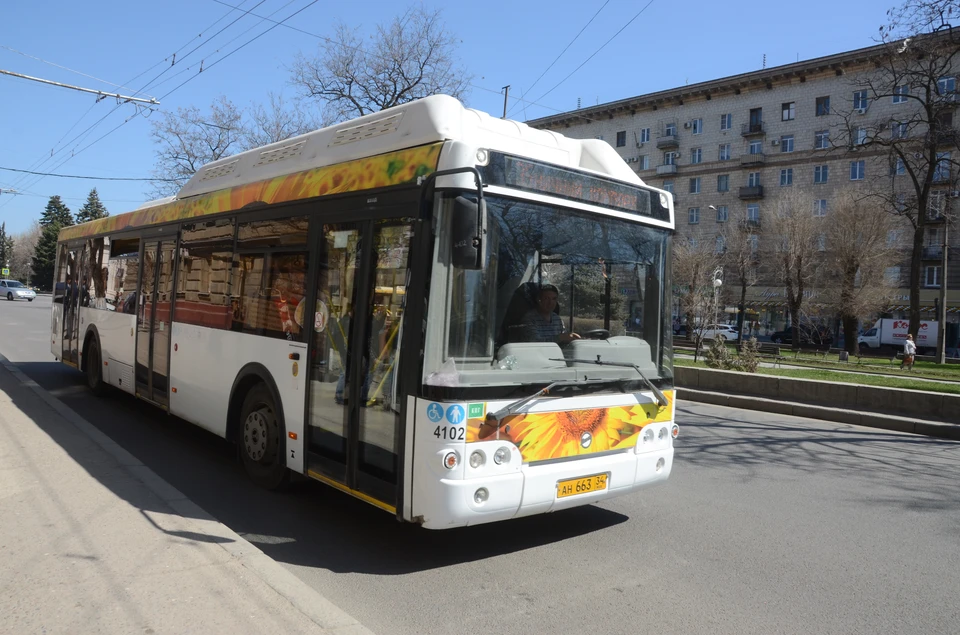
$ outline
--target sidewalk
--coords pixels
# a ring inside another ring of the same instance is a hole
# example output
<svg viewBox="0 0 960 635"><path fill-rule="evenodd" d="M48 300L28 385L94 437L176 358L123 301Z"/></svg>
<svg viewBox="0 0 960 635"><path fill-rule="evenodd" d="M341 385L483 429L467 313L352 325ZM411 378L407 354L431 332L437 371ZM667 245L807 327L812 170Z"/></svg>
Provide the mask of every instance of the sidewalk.
<svg viewBox="0 0 960 635"><path fill-rule="evenodd" d="M214 519L103 434L35 384L0 355L0 623L0 633L13 635L109 633L184 634L324 633L340 635L369 635L369 631L237 534Z"/></svg>

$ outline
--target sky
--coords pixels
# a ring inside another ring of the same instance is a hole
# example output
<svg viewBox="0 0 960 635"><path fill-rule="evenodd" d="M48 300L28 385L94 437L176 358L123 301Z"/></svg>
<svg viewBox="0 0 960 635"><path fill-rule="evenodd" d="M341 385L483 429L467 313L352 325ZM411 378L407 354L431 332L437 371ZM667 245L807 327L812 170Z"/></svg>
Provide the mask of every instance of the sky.
<svg viewBox="0 0 960 635"><path fill-rule="evenodd" d="M204 111L222 94L242 108L267 101L271 92L292 103L297 94L289 69L297 53L315 55L338 21L367 34L379 23L387 23L413 3L366 0L336 3L325 0L167 0L163 2L33 0L6 3L0 31L0 70L123 95L148 95L160 100L155 112L81 92L0 74L0 218L10 235L24 231L38 218L52 195L58 195L76 213L94 187L112 215L129 211L149 200L150 184L140 180L152 176L157 148L149 133L160 112L194 105ZM459 39L458 57L472 80L464 105L501 116L504 105L503 86L510 85L509 117L523 121L592 105L751 71L771 67L872 45L892 0L778 2L689 0L549 0L454 2L424 0L426 9L441 9L446 26ZM10 169L93 177L98 180L29 175ZM299 11L280 26L260 19L265 15L279 22Z"/></svg>

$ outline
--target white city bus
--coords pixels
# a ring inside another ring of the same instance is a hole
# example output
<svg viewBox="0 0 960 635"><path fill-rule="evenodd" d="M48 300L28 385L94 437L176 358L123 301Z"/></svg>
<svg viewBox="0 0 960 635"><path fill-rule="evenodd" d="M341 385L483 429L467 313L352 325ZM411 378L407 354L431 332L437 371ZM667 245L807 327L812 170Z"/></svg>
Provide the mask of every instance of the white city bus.
<svg viewBox="0 0 960 635"><path fill-rule="evenodd" d="M672 197L645 185L607 143L595 140L575 140L465 108L451 97L435 96L207 164L173 197L152 202L132 212L66 228L60 234L51 325L54 356L85 373L91 390L120 389L236 443L249 476L264 487L279 487L298 471L427 528L439 529L501 520L592 503L668 479L675 437L669 291L670 243L674 222Z"/></svg>

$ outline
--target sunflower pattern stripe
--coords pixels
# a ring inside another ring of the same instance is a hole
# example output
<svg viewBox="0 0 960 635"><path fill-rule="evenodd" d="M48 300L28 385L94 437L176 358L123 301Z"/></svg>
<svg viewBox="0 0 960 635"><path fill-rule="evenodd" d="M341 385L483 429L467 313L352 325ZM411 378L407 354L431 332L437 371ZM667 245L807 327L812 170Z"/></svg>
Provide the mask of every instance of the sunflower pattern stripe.
<svg viewBox="0 0 960 635"><path fill-rule="evenodd" d="M674 391L663 391L669 404L661 408L656 402L597 409L518 414L504 417L498 439L511 441L519 448L525 463L631 448L635 447L643 428L651 423L672 421ZM494 436L480 437L480 427L484 420L480 418L472 418L467 421L466 442L490 441ZM592 436L592 442L585 449L581 443L581 436L588 431Z"/></svg>
<svg viewBox="0 0 960 635"><path fill-rule="evenodd" d="M417 178L436 172L442 143L438 143L303 171L148 208L64 228L58 237L62 241L115 232L128 228L148 226L238 210L252 203L272 204L416 182Z"/></svg>

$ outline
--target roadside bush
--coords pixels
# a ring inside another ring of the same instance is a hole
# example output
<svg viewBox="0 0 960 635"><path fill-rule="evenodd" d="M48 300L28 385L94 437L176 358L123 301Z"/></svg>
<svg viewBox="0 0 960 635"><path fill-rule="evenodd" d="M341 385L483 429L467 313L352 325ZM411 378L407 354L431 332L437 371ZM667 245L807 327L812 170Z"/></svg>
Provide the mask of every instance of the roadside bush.
<svg viewBox="0 0 960 635"><path fill-rule="evenodd" d="M742 371L754 373L760 365L759 344L756 338L752 337L749 341L744 342L742 345L739 360Z"/></svg>
<svg viewBox="0 0 960 635"><path fill-rule="evenodd" d="M716 339L711 342L704 356L704 360L708 367L726 370L749 372L756 372L760 362L759 351L759 344L756 338L752 338L748 341L743 343L740 355L735 357L731 355L729 350L721 339Z"/></svg>
<svg viewBox="0 0 960 635"><path fill-rule="evenodd" d="M715 338L710 344L704 355L704 360L708 367L719 369L732 370L739 370L734 367L736 360L732 358L724 342L721 338Z"/></svg>

